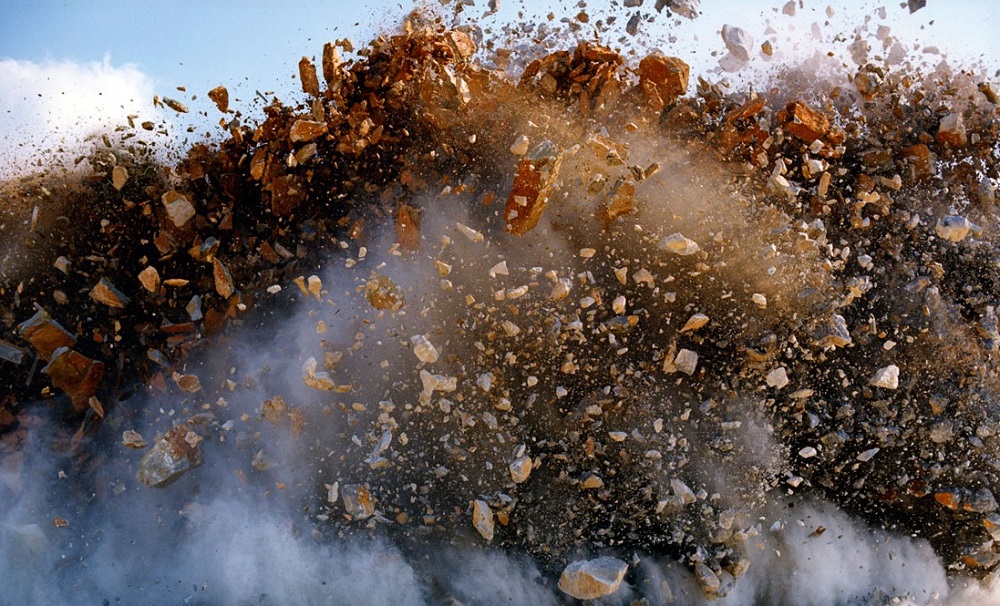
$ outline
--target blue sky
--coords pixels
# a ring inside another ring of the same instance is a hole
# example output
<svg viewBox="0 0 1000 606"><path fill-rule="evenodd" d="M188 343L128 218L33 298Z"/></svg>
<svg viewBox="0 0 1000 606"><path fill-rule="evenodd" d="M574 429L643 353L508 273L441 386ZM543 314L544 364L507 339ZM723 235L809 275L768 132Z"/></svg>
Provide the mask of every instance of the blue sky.
<svg viewBox="0 0 1000 606"><path fill-rule="evenodd" d="M73 136L122 121L129 113L177 127L204 110L213 123L219 118L204 94L219 83L229 87L235 107L254 112L249 102L256 91L272 91L286 99L297 93L297 62L302 55L317 56L324 42L347 36L360 46L381 30L391 28L414 3L410 0L388 3L355 1L175 0L168 2L113 0L3 0L0 4L0 166L6 158L58 141L67 145ZM689 60L696 75L718 69L718 60L727 52L718 33L724 23L741 26L754 36L757 45L767 37L775 41L776 57L791 61L834 48L836 35L866 24L871 35L880 24L909 46L935 46L958 62L982 61L992 77L1000 66L995 0L928 0L928 6L912 15L896 0L799 0L794 18L780 12L786 0L701 0L702 16L694 21L660 18L642 24L638 38L625 36L624 25L632 11L621 8L621 0L591 0L585 10L591 15L590 25L612 13L619 18L604 38L609 44L656 48ZM484 19L487 0L477 0L465 10L475 24L498 31L503 22L516 22L521 11L528 20L547 24L546 13L556 13L555 24L580 12L579 0L501 1L501 13ZM153 94L175 97L191 105L193 114L182 118L151 107ZM914 54L933 66L941 56L919 49ZM654 0L645 0L642 12L653 15ZM758 54L750 66L760 68L766 61ZM812 34L813 23L823 32L818 41ZM740 78L739 74L716 73L713 77ZM774 33L765 37L768 25Z"/></svg>

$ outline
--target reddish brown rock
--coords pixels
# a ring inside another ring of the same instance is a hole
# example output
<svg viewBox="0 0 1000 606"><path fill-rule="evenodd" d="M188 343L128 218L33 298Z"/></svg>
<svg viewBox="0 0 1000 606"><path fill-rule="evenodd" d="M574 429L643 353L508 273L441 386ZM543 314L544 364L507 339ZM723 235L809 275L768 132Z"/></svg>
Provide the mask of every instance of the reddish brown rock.
<svg viewBox="0 0 1000 606"><path fill-rule="evenodd" d="M558 176L558 172L563 153L551 142L545 141L533 149L521 162L505 207L504 217L507 225L506 229L509 233L520 235L529 232L536 226L548 203L552 188Z"/></svg>
<svg viewBox="0 0 1000 606"><path fill-rule="evenodd" d="M801 101L792 101L785 107L783 127L786 131L807 143L811 143L827 134L830 130L830 122L825 115L811 108Z"/></svg>
<svg viewBox="0 0 1000 606"><path fill-rule="evenodd" d="M31 318L18 326L18 333L35 348L41 358L48 361L57 349L73 347L76 343L76 338L51 317L46 311L40 310Z"/></svg>
<svg viewBox="0 0 1000 606"><path fill-rule="evenodd" d="M67 393L71 398L74 412L79 413L90 407L89 400L96 393L104 373L104 364L98 361L93 360L67 347L61 347L53 353L51 361L43 370L51 379L53 385Z"/></svg>
<svg viewBox="0 0 1000 606"><path fill-rule="evenodd" d="M654 110L659 111L685 93L688 87L690 71L688 64L677 58L655 53L644 58L640 63L637 71L639 76L639 86L643 94Z"/></svg>

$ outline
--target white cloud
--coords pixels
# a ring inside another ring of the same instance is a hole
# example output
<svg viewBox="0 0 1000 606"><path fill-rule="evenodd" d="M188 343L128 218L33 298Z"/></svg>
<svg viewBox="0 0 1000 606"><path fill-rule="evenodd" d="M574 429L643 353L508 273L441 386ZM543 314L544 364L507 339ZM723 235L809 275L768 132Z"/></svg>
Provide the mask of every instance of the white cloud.
<svg viewBox="0 0 1000 606"><path fill-rule="evenodd" d="M69 61L39 63L9 59L0 60L0 177L23 172L39 160L48 167L58 157L71 155L85 137L93 133L126 124L128 114L139 115L136 125L138 134L146 133L138 127L140 121L151 120L160 125L165 115L153 106L154 84L151 78L135 65L114 66L107 57L101 62L78 63ZM54 151L61 147L67 152L61 153Z"/></svg>

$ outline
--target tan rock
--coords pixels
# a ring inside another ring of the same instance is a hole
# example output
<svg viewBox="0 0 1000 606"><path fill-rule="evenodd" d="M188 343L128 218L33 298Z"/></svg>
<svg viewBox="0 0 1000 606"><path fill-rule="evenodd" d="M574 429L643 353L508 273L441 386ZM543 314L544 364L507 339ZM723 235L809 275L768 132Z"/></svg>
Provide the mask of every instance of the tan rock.
<svg viewBox="0 0 1000 606"><path fill-rule="evenodd" d="M131 300L120 291L108 280L102 277L96 285L90 290L90 298L94 300L114 308L124 308Z"/></svg>
<svg viewBox="0 0 1000 606"><path fill-rule="evenodd" d="M558 584L560 590L573 597L580 600L590 600L613 594L619 589L628 569L627 563L617 558L604 556L596 559L572 562L564 570L560 577Z"/></svg>

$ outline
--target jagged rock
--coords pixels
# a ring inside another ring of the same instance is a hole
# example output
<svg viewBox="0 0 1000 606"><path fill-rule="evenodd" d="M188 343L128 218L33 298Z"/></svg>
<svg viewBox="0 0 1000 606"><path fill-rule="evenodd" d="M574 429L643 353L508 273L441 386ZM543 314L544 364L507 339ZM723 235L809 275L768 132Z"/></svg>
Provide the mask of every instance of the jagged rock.
<svg viewBox="0 0 1000 606"><path fill-rule="evenodd" d="M601 557L596 559L572 562L564 570L560 577L558 584L560 590L576 599L585 600L595 599L615 593L619 588L628 570L628 563L613 557Z"/></svg>
<svg viewBox="0 0 1000 606"><path fill-rule="evenodd" d="M51 317L46 311L39 309L32 317L19 325L18 330L19 334L33 346L43 360L50 360L53 353L60 348L72 348L76 343L76 337L70 333Z"/></svg>
<svg viewBox="0 0 1000 606"><path fill-rule="evenodd" d="M504 213L507 232L518 235L524 234L534 229L541 217L548 203L552 188L558 176L563 154L561 150L551 141L544 141L530 151L526 157L520 162L515 180L507 201Z"/></svg>
<svg viewBox="0 0 1000 606"><path fill-rule="evenodd" d="M140 461L137 478L141 483L148 487L162 488L172 483L188 472L200 466L203 460L199 445L202 439L198 434L184 425L177 425L165 435L155 442L152 448Z"/></svg>
<svg viewBox="0 0 1000 606"><path fill-rule="evenodd" d="M899 376L900 370L898 366L891 364L878 370L870 381L870 385L877 387L894 390L898 388L899 382Z"/></svg>
<svg viewBox="0 0 1000 606"><path fill-rule="evenodd" d="M493 541L495 527L493 511L485 501L481 500L475 500L472 504L473 508L472 521L475 528L486 541L489 542Z"/></svg>
<svg viewBox="0 0 1000 606"><path fill-rule="evenodd" d="M94 396L100 384L104 374L104 363L93 360L67 347L61 347L53 353L48 365L42 371L49 375L54 386L66 392L71 398L74 411L78 413L87 409L89 405L89 399Z"/></svg>

